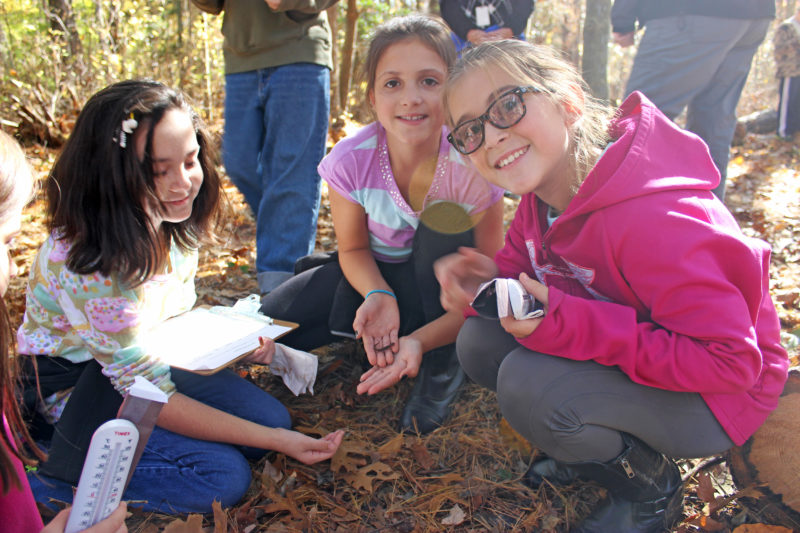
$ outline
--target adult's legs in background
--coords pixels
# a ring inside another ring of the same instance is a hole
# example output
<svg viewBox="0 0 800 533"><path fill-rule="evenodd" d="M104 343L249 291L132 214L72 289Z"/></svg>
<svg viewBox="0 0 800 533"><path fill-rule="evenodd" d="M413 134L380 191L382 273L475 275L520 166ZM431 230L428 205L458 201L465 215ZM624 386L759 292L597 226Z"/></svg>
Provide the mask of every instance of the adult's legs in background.
<svg viewBox="0 0 800 533"><path fill-rule="evenodd" d="M329 70L323 66L305 63L297 63L226 76L225 129L223 152L227 172L244 196L254 213L257 226L257 267L259 286L262 293L267 293L290 277L295 260L312 252L314 248L320 193L320 178L315 168L324 155L329 113Z"/></svg>
<svg viewBox="0 0 800 533"><path fill-rule="evenodd" d="M750 20L692 15L657 18L647 22L646 29L638 49L626 88L626 95L639 89L669 118L674 119L688 106L686 129L697 133L709 147L711 155L721 174L721 182L714 192L723 200L730 144L735 128L735 108L749 72L752 57L763 38L769 23L768 19Z"/></svg>
<svg viewBox="0 0 800 533"><path fill-rule="evenodd" d="M786 138L791 138L796 132L800 131L800 76L785 78L780 78L779 91L778 122L777 134L781 137Z"/></svg>
<svg viewBox="0 0 800 533"><path fill-rule="evenodd" d="M225 105L224 114L225 122L222 148L224 162L227 174L243 195L255 216L262 198L261 178L259 170L259 158L264 136L263 119L264 111L260 94L260 77L259 70L225 75Z"/></svg>
<svg viewBox="0 0 800 533"><path fill-rule="evenodd" d="M753 56L764 39L771 21L767 19L748 20L740 37L730 49L714 74L713 82L708 86L690 102L687 112L686 129L697 134L707 142L711 155L721 174L721 183L713 192L724 201L725 185L730 148L737 122L736 109L750 70Z"/></svg>
<svg viewBox="0 0 800 533"><path fill-rule="evenodd" d="M268 292L291 276L296 259L314 252L320 194L320 177L316 168L325 153L325 143L328 132L330 72L326 67L308 63L294 63L262 71L264 136L260 152L262 194L257 210L257 266L259 286L262 293Z"/></svg>

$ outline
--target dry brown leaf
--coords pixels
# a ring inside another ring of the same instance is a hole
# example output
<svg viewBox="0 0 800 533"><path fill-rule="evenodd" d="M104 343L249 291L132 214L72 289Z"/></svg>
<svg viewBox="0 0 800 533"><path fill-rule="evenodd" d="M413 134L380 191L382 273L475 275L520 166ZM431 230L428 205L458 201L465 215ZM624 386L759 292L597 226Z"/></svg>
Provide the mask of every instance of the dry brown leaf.
<svg viewBox="0 0 800 533"><path fill-rule="evenodd" d="M288 512L295 517L301 517L302 515L297 508L295 503L290 496L283 497L279 494L275 492L271 492L267 497L270 501L259 504L257 507L267 513L276 513L284 511Z"/></svg>
<svg viewBox="0 0 800 533"><path fill-rule="evenodd" d="M436 462L421 440L417 439L410 447L417 462L423 470L429 470Z"/></svg>
<svg viewBox="0 0 800 533"><path fill-rule="evenodd" d="M275 464L265 461L264 467L261 474L261 482L265 484L272 484L274 485L280 482L283 477L283 473L277 468Z"/></svg>
<svg viewBox="0 0 800 533"><path fill-rule="evenodd" d="M374 492L374 481L380 482L398 479L399 475L388 465L382 462L376 462L359 469L357 472L345 474L345 478L354 488L364 490L370 493Z"/></svg>
<svg viewBox="0 0 800 533"><path fill-rule="evenodd" d="M256 498L250 498L243 503L232 509L234 523L241 527L242 526L247 526L255 523L257 519L257 514L252 506Z"/></svg>
<svg viewBox="0 0 800 533"><path fill-rule="evenodd" d="M176 519L165 526L163 530L164 533L206 533L202 526L203 518L201 514L191 514L187 516L186 520Z"/></svg>
<svg viewBox="0 0 800 533"><path fill-rule="evenodd" d="M378 448L378 452L381 459L385 459L390 458L396 455L401 449L404 441L404 437L402 433L398 433L396 436Z"/></svg>
<svg viewBox="0 0 800 533"><path fill-rule="evenodd" d="M352 440L344 440L339 447L334 455L331 459L331 470L335 473L341 473L343 470L347 472L355 472L367 463L366 457L370 456L370 451L359 443Z"/></svg>
<svg viewBox="0 0 800 533"><path fill-rule="evenodd" d="M453 526L458 525L464 522L466 518L466 514L457 503L451 509L449 513L446 517L442 519L441 523L444 525L448 525Z"/></svg>
<svg viewBox="0 0 800 533"><path fill-rule="evenodd" d="M694 519L688 522L704 531L711 532L721 531L727 527L719 522L708 516L702 515L704 516L699 516Z"/></svg>
<svg viewBox="0 0 800 533"><path fill-rule="evenodd" d="M696 490L699 498L706 503L713 503L715 500L715 492L711 482L711 479L706 472L702 472L697 475L698 485Z"/></svg>
<svg viewBox="0 0 800 533"><path fill-rule="evenodd" d="M228 533L228 518L227 513L223 509L220 501L215 499L212 503L212 507L214 520L214 533Z"/></svg>
<svg viewBox="0 0 800 533"><path fill-rule="evenodd" d="M502 418L499 424L499 432L505 446L513 450L517 451L524 456L529 456L532 452L532 447L530 443L515 430L511 426L505 418Z"/></svg>

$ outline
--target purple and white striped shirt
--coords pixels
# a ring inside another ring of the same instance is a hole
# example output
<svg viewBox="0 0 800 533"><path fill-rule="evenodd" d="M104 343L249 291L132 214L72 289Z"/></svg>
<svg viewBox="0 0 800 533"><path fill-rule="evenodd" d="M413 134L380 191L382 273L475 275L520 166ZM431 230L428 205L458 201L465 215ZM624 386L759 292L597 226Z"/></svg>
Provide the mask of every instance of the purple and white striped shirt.
<svg viewBox="0 0 800 533"><path fill-rule="evenodd" d="M452 148L446 138L447 130L443 126L438 157L433 180L421 202L412 199L413 204L422 206L419 211L414 210L400 193L393 175L389 161L385 129L376 121L338 142L320 164L317 170L329 186L345 198L363 207L366 213L371 250L375 258L384 262L401 262L407 260L411 253L412 239L420 221L420 213L438 202L452 202L458 204L473 218L502 198L503 190L490 184ZM410 191L418 190L411 184Z"/></svg>

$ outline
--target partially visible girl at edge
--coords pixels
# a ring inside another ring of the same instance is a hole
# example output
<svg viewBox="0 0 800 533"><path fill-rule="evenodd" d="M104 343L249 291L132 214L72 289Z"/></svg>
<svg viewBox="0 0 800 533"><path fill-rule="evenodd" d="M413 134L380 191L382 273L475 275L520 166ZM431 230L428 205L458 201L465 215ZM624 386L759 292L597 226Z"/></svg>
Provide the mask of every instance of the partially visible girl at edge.
<svg viewBox="0 0 800 533"><path fill-rule="evenodd" d="M480 283L496 277L517 279L545 308L545 317L522 320L468 317L458 336L457 351L465 372L479 384L496 391L501 412L514 428L547 456L534 463L525 478L531 485L572 483L576 478L595 481L608 490L608 498L572 532L655 532L672 527L681 517L683 490L680 473L673 459L714 455L745 442L775 407L787 376L788 356L780 344L780 325L769 292L769 246L743 235L729 211L711 192L720 180L704 142L674 125L640 93L630 95L615 114L590 96L577 71L548 48L514 40L482 45L465 54L452 71L445 90L446 119L452 126L452 142L490 182L523 196L502 250L493 258L468 247L436 263L445 309L466 310ZM361 385L370 392L391 383L398 373L387 369Z"/></svg>
<svg viewBox="0 0 800 533"><path fill-rule="evenodd" d="M17 266L11 255L14 240L21 230L22 210L31 197L33 190L33 178L23 152L15 140L0 130L0 415L3 421L3 427L0 433L0 515L3 520L3 533L29 533L40 530L44 533L62 533L64 529L71 509L63 509L45 528L37 508L26 477L24 465L33 464L33 459L25 455L25 448L37 450L23 422L15 393L17 359L10 354L11 344L11 330L4 298L10 279L17 274ZM92 533L121 533L127 531L124 521L126 514L126 506L124 501L108 518L85 531Z"/></svg>
<svg viewBox="0 0 800 533"><path fill-rule="evenodd" d="M317 439L292 431L288 411L273 396L227 369L207 377L178 369L149 357L141 347L141 337L155 324L192 308L196 300L194 279L198 263L198 246L212 236L221 197L221 183L213 162L210 143L199 119L180 93L152 80L132 80L113 84L91 97L80 114L72 134L50 172L46 188L50 235L33 262L28 285L25 319L18 333L19 352L36 358L38 377L29 370L29 384L40 383L44 404L36 406L46 425L54 423L49 459L30 480L36 500L46 504L49 498L72 501L72 484L76 483L91 434L103 422L114 417L123 396L137 375L146 378L169 396L125 493L126 499L144 501L144 509L169 513L210 512L215 499L230 507L242 497L252 481L249 460L256 460L272 449L308 464L330 458L342 440L341 430ZM251 362L269 363L275 350L270 341L249 357Z"/></svg>
<svg viewBox="0 0 800 533"><path fill-rule="evenodd" d="M457 250L460 245L474 246L491 256L502 246L502 190L489 185L447 142L441 97L447 70L456 58L448 27L438 19L417 14L391 20L376 29L365 61L368 99L377 120L337 143L318 169L328 184L332 215L338 243L338 261L308 270L289 280L262 300L265 314L300 323L301 327L280 341L305 350L336 340L333 332L360 336L370 364L380 367L392 362L399 353L408 365L407 376L417 376L400 418L400 429L427 433L443 423L464 379L453 343L464 319L460 311L445 313L439 301L439 288L433 272L433 261Z"/></svg>

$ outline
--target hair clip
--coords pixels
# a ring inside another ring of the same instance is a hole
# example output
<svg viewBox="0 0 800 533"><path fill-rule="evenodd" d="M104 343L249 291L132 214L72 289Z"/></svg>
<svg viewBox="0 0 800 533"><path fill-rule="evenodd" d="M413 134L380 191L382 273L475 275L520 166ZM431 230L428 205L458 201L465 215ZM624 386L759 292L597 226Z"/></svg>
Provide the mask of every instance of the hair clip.
<svg viewBox="0 0 800 533"><path fill-rule="evenodd" d="M131 112L129 118L122 121L120 135L119 140L119 144L122 148L126 148L127 141L126 134L132 134L138 126L138 121L134 117L133 111Z"/></svg>

